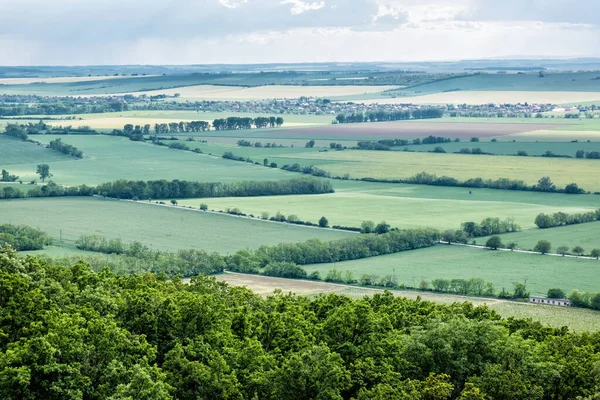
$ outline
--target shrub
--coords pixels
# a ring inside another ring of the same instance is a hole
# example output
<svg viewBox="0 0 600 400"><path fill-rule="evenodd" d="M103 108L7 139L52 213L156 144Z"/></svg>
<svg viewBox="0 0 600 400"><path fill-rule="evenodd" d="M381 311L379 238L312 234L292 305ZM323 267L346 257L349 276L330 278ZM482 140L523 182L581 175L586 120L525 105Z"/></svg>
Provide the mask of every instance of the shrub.
<svg viewBox="0 0 600 400"><path fill-rule="evenodd" d="M547 293L547 297L553 299L562 299L566 298L566 293L561 289L555 288L551 288L553 289L549 289Z"/></svg>
<svg viewBox="0 0 600 400"><path fill-rule="evenodd" d="M534 246L534 251L543 254L550 252L551 248L551 244L549 241L545 240L541 240Z"/></svg>
<svg viewBox="0 0 600 400"><path fill-rule="evenodd" d="M503 245L500 237L495 235L495 236L490 237L487 241L485 246L493 250L497 250L499 248L503 247Z"/></svg>

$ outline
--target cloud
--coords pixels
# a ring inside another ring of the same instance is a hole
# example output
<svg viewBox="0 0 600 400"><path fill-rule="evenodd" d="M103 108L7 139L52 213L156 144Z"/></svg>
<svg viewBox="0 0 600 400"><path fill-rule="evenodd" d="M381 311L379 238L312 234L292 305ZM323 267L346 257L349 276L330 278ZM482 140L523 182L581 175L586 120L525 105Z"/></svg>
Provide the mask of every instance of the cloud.
<svg viewBox="0 0 600 400"><path fill-rule="evenodd" d="M473 4L459 18L480 21L536 21L558 23L564 22L566 23L600 25L600 1L595 0L479 0L474 0Z"/></svg>

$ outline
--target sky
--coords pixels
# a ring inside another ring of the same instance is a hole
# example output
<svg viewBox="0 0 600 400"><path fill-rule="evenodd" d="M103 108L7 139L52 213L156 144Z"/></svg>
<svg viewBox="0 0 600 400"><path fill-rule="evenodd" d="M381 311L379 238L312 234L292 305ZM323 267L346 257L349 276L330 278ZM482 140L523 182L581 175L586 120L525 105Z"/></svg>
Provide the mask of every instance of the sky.
<svg viewBox="0 0 600 400"><path fill-rule="evenodd" d="M0 0L0 65L79 65L156 64L269 63L389 61L426 61L472 59L499 57L600 57L600 0L51 0Z"/></svg>

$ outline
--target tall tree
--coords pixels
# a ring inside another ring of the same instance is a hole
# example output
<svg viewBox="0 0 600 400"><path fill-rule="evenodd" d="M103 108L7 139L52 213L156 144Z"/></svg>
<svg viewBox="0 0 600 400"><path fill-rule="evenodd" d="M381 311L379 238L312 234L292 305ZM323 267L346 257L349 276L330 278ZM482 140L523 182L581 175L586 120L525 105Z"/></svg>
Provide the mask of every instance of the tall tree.
<svg viewBox="0 0 600 400"><path fill-rule="evenodd" d="M45 179L49 178L53 176L53 174L51 174L49 165L45 164L39 164L38 163L36 172L40 177L40 178L44 183Z"/></svg>

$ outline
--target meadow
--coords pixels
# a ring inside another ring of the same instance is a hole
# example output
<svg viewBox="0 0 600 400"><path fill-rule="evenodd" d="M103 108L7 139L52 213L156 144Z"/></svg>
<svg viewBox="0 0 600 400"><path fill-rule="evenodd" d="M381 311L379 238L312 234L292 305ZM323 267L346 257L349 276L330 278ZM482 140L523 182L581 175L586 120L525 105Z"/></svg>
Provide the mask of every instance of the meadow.
<svg viewBox="0 0 600 400"><path fill-rule="evenodd" d="M205 182L212 181L271 180L291 178L296 175L285 171L221 159L221 155L213 156L172 149L141 142L135 142L123 137L68 135L36 135L35 140L46 143L58 137L62 138L64 142L74 146L83 151L84 159L65 158L60 154L61 160L48 161L55 182L65 185L74 185L83 184L94 185L105 182L120 179L142 180L175 179ZM39 178L35 174L37 162L32 157L17 165L15 158L10 166L10 172L19 176L25 181ZM53 157L56 152L50 149L45 149L34 144L14 141L10 146L0 146L0 151L12 152L13 144L19 148L27 146L33 151L43 150ZM0 167L4 166L0 159Z"/></svg>
<svg viewBox="0 0 600 400"><path fill-rule="evenodd" d="M365 259L335 263L304 266L307 272L319 271L323 279L332 268L342 272L351 271L357 280L362 274L393 275L398 279L398 283L417 288L422 280L430 282L435 279L463 279L480 278L492 283L498 292L503 288L512 290L514 282L526 283L527 288L532 294L543 295L551 288L560 288L568 292L574 289L596 292L600 291L600 280L589 278L597 275L600 261L539 255L479 249L459 246L438 245L430 248Z"/></svg>
<svg viewBox="0 0 600 400"><path fill-rule="evenodd" d="M548 240L552 245L552 252L555 252L559 246L567 246L570 252L573 247L581 246L588 255L592 249L600 249L600 222L588 223L544 229L538 229L501 235L503 243L516 242L521 249L532 250L539 240ZM480 238L477 243L484 244L487 238Z"/></svg>
<svg viewBox="0 0 600 400"><path fill-rule="evenodd" d="M255 198L188 199L179 201L180 204L196 207L201 203L206 203L210 209L219 210L236 207L246 214L260 215L264 211L272 216L279 212L285 215L295 214L302 220L317 222L322 216L326 216L332 225L353 226L360 226L361 222L367 220L378 222L385 221L392 226L402 228L432 227L440 229L458 229L463 222L470 221L478 222L487 217L512 218L524 229L533 228L535 218L540 212L551 213L559 211L568 212L580 212L586 210L592 210L600 206L600 197L592 195L571 196L567 195L483 189L473 189L471 196L466 188L436 187L417 185L385 184L333 181L336 193L321 195L274 196Z"/></svg>
<svg viewBox="0 0 600 400"><path fill-rule="evenodd" d="M4 135L0 135L0 169L7 169L13 173L9 167L13 165L26 164L35 164L43 162L61 162L74 160L73 157L68 156L56 151L32 143L26 142Z"/></svg>
<svg viewBox="0 0 600 400"><path fill-rule="evenodd" d="M389 290L395 296L415 299L420 298L424 300L447 304L459 303L467 301L477 305L484 305L498 312L505 318L511 317L529 319L558 328L566 325L573 331L588 331L593 332L600 331L600 312L584 309L529 305L528 303L513 302L494 299L469 297L414 290ZM311 297L333 293L359 298L385 292L383 289L367 288L321 282L275 278L255 275L235 274L227 274L216 275L217 280L233 286L244 286L265 297L271 295L276 290L281 290L285 293L289 292Z"/></svg>
<svg viewBox="0 0 600 400"><path fill-rule="evenodd" d="M191 210L157 206L145 203L126 202L93 198L43 198L38 199L3 200L1 205L0 224L7 223L32 226L41 229L55 239L55 245L61 247L74 248L76 240L82 235L98 235L108 238L120 238L126 243L138 241L155 249L169 250L186 249L202 249L209 252L232 253L241 249L255 249L262 245L273 245L281 242L294 243L314 238L325 240L332 240L350 237L351 233L252 220Z"/></svg>
<svg viewBox="0 0 600 400"><path fill-rule="evenodd" d="M526 151L529 156L539 156L549 151L557 155L566 155L574 158L577 151L582 150L587 152L594 151L600 151L600 141L596 142L545 142L505 141L509 138L503 138L496 142L485 141L475 142L455 142L439 144L432 144L402 147L396 149L400 151L406 149L417 152L432 152L436 147L440 147L448 153L458 152L463 149L473 149L478 148L487 153L498 155L515 155L520 151Z"/></svg>

